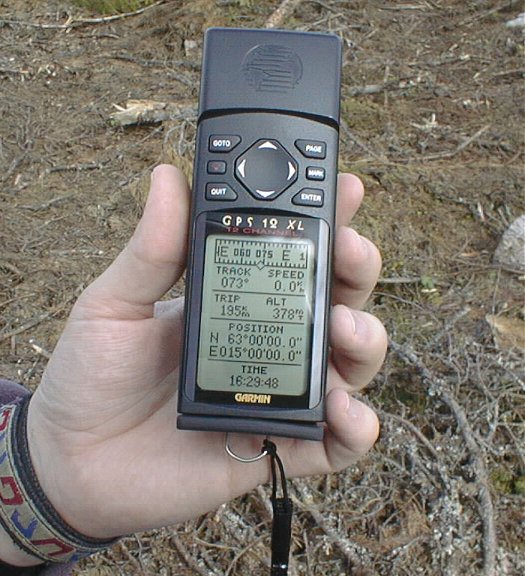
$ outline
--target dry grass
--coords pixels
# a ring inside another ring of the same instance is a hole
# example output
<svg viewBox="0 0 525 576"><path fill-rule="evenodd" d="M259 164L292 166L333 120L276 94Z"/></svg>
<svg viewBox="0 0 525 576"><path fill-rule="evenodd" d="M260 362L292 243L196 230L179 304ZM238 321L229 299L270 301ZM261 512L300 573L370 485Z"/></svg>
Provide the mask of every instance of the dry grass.
<svg viewBox="0 0 525 576"><path fill-rule="evenodd" d="M129 13L149 5L153 4L155 0L72 0L71 3L88 11L105 15L123 13Z"/></svg>
<svg viewBox="0 0 525 576"><path fill-rule="evenodd" d="M294 528L292 574L314 576L364 575L401 576L516 575L525 573L524 352L511 332L523 333L523 278L493 266L492 255L503 230L525 210L523 187L523 35L503 25L520 11L520 3L448 0L413 3L304 1L282 16L285 27L339 32L345 41L341 167L359 173L369 192L354 225L380 245L384 258L383 276L368 308L386 323L393 345L384 367L364 397L380 412L382 437L371 455L344 473L294 482L292 490L299 511ZM0 305L4 327L0 328L0 373L35 387L76 294L112 260L135 226L150 167L166 157L190 171L195 119L189 116L154 125L121 129L107 123L114 106L132 98L197 102L199 52L186 50L184 40L201 41L203 28L211 24L263 26L281 3L167 1L138 16L65 28L71 7L65 2L14 1L4 5L0 23L0 182ZM265 487L188 524L128 538L107 553L84 562L77 575L257 575L267 573L269 521Z"/></svg>

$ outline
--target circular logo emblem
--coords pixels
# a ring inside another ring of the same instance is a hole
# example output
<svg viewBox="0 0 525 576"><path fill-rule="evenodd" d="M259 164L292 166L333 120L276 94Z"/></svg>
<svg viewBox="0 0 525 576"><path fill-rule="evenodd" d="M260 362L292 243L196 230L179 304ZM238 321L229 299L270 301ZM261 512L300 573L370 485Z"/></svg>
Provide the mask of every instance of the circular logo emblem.
<svg viewBox="0 0 525 576"><path fill-rule="evenodd" d="M254 87L256 91L285 93L294 88L300 81L303 71L303 66L300 58L292 49L279 45L264 44L252 48L246 55L242 64L242 70L244 77L249 85Z"/></svg>

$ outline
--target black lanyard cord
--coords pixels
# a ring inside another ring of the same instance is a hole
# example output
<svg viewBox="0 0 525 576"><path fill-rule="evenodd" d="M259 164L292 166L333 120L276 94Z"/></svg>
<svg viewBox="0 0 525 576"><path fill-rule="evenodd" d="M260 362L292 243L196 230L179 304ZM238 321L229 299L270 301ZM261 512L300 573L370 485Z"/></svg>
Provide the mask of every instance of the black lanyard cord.
<svg viewBox="0 0 525 576"><path fill-rule="evenodd" d="M271 499L273 511L273 518L271 547L272 551L271 568L271 576L287 576L288 570L291 536L291 526L293 511L293 505L291 500L288 495L284 467L280 458L277 453L277 446L271 441L267 439L263 443L263 448L270 457L271 461L272 484L272 495ZM282 497L278 498L277 494L279 481L280 480ZM277 475L277 467L279 470L279 480Z"/></svg>

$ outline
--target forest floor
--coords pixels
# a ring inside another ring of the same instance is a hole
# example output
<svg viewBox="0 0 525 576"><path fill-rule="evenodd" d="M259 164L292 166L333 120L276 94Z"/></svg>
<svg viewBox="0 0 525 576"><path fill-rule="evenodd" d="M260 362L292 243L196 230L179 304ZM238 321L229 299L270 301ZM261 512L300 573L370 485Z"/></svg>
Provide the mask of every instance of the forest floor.
<svg viewBox="0 0 525 576"><path fill-rule="evenodd" d="M62 0L0 0L0 374L35 388L77 294L108 265L130 237L142 208L148 174L159 161L171 161L191 173L203 30L212 25L264 27L272 17L283 28L337 32L344 41L340 168L360 175L368 193L353 226L380 246L384 260L382 275L368 308L385 323L392 341L385 366L363 396L379 412L382 428L380 440L369 456L343 473L291 482L298 510L293 533L292 576L515 575L525 574L524 275L495 264L492 256L505 229L524 212L524 29L505 26L523 10L523 2L487 0L340 1L312 0L289 2L290 10L276 13L280 0L165 0L141 12L110 19ZM136 575L186 576L191 574L226 576L267 573L270 518L267 509L268 488L263 487L193 522L131 537L79 566L77 576ZM111 121L112 114L133 98L183 105L163 122L121 127Z"/></svg>

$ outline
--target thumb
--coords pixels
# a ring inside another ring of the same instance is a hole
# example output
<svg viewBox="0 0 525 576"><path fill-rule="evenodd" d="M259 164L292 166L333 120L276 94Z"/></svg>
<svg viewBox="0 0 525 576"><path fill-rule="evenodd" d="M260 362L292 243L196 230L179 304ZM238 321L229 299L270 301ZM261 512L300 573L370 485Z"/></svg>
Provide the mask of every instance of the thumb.
<svg viewBox="0 0 525 576"><path fill-rule="evenodd" d="M152 173L150 190L141 220L128 244L106 271L85 290L78 301L75 312L83 316L81 310L89 309L89 316L98 315L130 319L152 315L153 304L163 296L182 274L186 263L187 233L190 195L186 179L180 170L170 165L161 165L156 167Z"/></svg>
<svg viewBox="0 0 525 576"><path fill-rule="evenodd" d="M325 440L327 458L332 471L342 470L356 461L370 450L379 436L379 421L374 411L365 404L349 395L342 388L335 388L327 395L327 411L328 429Z"/></svg>

